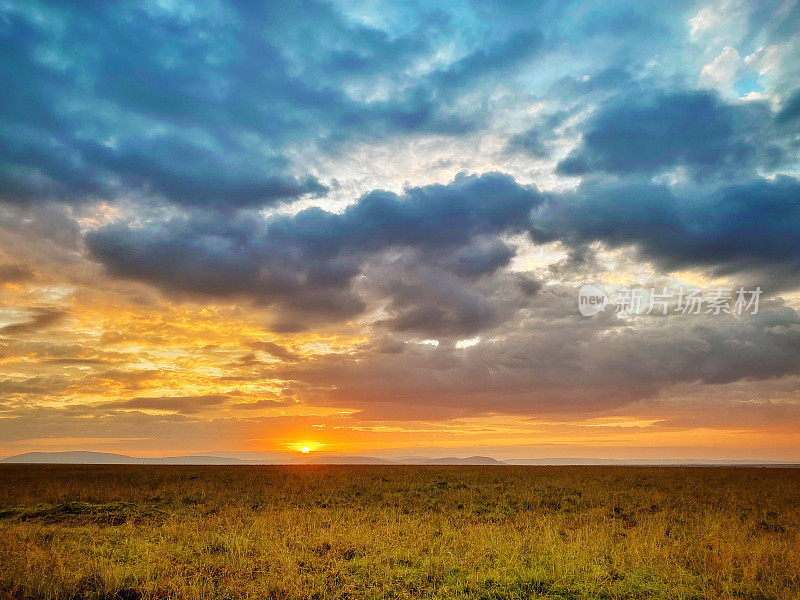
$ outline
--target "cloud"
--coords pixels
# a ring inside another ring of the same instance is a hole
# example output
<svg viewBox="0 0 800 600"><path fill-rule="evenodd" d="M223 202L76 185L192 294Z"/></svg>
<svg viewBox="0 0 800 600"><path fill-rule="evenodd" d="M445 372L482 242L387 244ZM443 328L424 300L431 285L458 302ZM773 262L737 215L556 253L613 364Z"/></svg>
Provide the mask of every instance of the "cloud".
<svg viewBox="0 0 800 600"><path fill-rule="evenodd" d="M275 408L283 408L295 405L297 403L292 399L285 400L271 399L262 399L251 402L241 402L233 404L230 408L242 410L255 410Z"/></svg>
<svg viewBox="0 0 800 600"><path fill-rule="evenodd" d="M736 48L729 45L724 47L718 56L710 63L703 67L700 74L701 82L710 87L718 87L724 90L733 84L742 65L740 56Z"/></svg>
<svg viewBox="0 0 800 600"><path fill-rule="evenodd" d="M384 284L380 286L381 293L390 300L385 310L391 317L382 323L395 331L420 333L437 337L456 337L475 333L495 323L497 318L497 310L491 300L477 290L463 284L458 278L440 270L420 268L402 270L393 265L388 268L401 275L386 279Z"/></svg>
<svg viewBox="0 0 800 600"><path fill-rule="evenodd" d="M800 115L800 89L797 89L787 98L776 118L777 122L782 125L795 121Z"/></svg>
<svg viewBox="0 0 800 600"><path fill-rule="evenodd" d="M560 240L573 246L600 240L612 247L636 246L643 258L654 261L669 270L693 266L710 267L719 274L741 271L785 268L789 272L800 264L800 181L793 177L779 176L773 180L757 179L744 183L705 188L676 188L650 183L594 183L581 186L577 192L551 196L535 213L532 220L532 237L541 242Z"/></svg>
<svg viewBox="0 0 800 600"><path fill-rule="evenodd" d="M212 407L220 405L228 400L230 396L218 394L206 394L208 395L165 397L141 397L104 403L102 408L113 408L143 410L156 410L174 412L182 414L193 414Z"/></svg>
<svg viewBox="0 0 800 600"><path fill-rule="evenodd" d="M64 309L48 307L35 308L29 320L24 322L7 325L0 328L0 336L10 336L33 333L50 327L60 322L66 315Z"/></svg>
<svg viewBox="0 0 800 600"><path fill-rule="evenodd" d="M278 303L301 316L327 320L345 319L362 312L366 306L350 285L365 263L390 250L409 249L424 254L428 263L454 276L469 280L489 274L507 264L515 251L496 236L526 230L529 211L543 199L533 187L519 185L509 176L491 173L480 176L461 175L448 185L433 185L408 189L401 195L383 191L370 192L338 214L314 207L290 216L278 216L265 220L258 215L242 214L224 221L199 213L161 223L138 225L117 224L88 234L87 243L94 256L104 264L112 275L149 282L169 290L200 293L215 296L246 296L264 304ZM286 328L294 327L293 317L287 316Z"/></svg>
<svg viewBox="0 0 800 600"><path fill-rule="evenodd" d="M265 352L281 360L292 362L297 361L299 358L297 354L280 345L273 342L261 341L254 341L249 343L249 347Z"/></svg>
<svg viewBox="0 0 800 600"><path fill-rule="evenodd" d="M696 177L703 178L712 175L732 175L738 179L755 176L757 168L775 168L787 160L784 139L773 134L771 110L765 102L757 101L734 104L722 102L715 93L702 91L658 91L650 94L638 92L620 96L602 106L587 121L580 146L558 164L557 171L565 175L583 175L598 172L624 176L637 175L654 175L681 167Z"/></svg>
<svg viewBox="0 0 800 600"><path fill-rule="evenodd" d="M768 381L800 373L800 316L788 306L765 307L758 315L745 318L718 316L673 316L659 320L643 319L632 325L605 313L599 320L575 317L576 290L554 285L530 303L530 316L512 327L508 325L472 346L460 349L451 344L410 344L403 353L390 354L367 352L346 356L319 356L295 365L276 365L266 376L303 381L319 387L322 402L363 410L362 419L396 418L395 404L414 405L407 418L426 419L428 405L436 415L442 410L451 417L501 412L543 417L573 418L578 415L608 414L634 402L655 397L679 383L695 383L711 386L751 380Z"/></svg>
<svg viewBox="0 0 800 600"><path fill-rule="evenodd" d="M224 210L274 205L302 197L324 195L329 188L296 156L310 152L335 153L345 142L413 132L455 134L471 130L484 118L479 107L453 107L454 100L478 84L512 70L541 49L541 35L531 27L458 45L454 56L412 77L437 52L444 57L442 34L453 34L455 14L418 9L410 26L392 33L351 20L330 3L311 1L288 10L233 2L213 2L189 9L181 5L121 4L97 10L78 5L41 8L26 2L5 3L0 22L0 58L5 73L15 82L0 92L5 118L0 127L0 198L9 202L112 200L127 196Z"/></svg>
<svg viewBox="0 0 800 600"><path fill-rule="evenodd" d="M5 395L25 394L35 396L63 393L70 383L66 378L56 375L51 376L39 376L22 379L6 379L0 380L0 391Z"/></svg>
<svg viewBox="0 0 800 600"><path fill-rule="evenodd" d="M34 278L34 274L26 265L10 264L2 264L0 267L0 283L16 283L27 282Z"/></svg>
<svg viewBox="0 0 800 600"><path fill-rule="evenodd" d="M563 242L573 249L574 259L587 244L600 241L612 248L634 246L641 257L671 271L701 265L719 274L748 273L748 285L759 272L765 284L792 284L780 278L800 266L800 214L797 210L800 182L788 176L717 186L683 187L647 182L588 182L573 192L543 194L502 174L457 177L451 184L409 188L402 196L382 191L370 192L338 214L316 208L268 219L246 214L223 222L201 214L145 226L113 225L90 234L86 240L92 252L114 276L146 281L173 292L200 293L211 296L242 296L279 308L276 328L290 330L352 318L377 303L390 318L378 320L391 329L441 335L471 334L498 323L497 301L490 290L479 290L475 283L505 269L517 250L501 237L528 230L536 243Z"/></svg>
<svg viewBox="0 0 800 600"><path fill-rule="evenodd" d="M562 125L570 114L568 110L562 109L544 116L532 127L510 138L506 147L506 152L520 152L534 158L548 158L552 151L555 134L554 129Z"/></svg>
<svg viewBox="0 0 800 600"><path fill-rule="evenodd" d="M51 198L73 201L91 198L111 198L133 192L166 198L180 204L230 207L272 204L307 194L322 194L326 188L311 175L286 175L286 158L268 148L270 142L280 142L280 128L269 136L270 123L290 120L290 115L270 114L270 104L290 101L299 92L276 48L253 34L260 22L245 23L232 8L219 4L192 11L123 6L87 11L80 5L39 12L34 7L11 3L4 8L2 47L5 70L13 75L16 84L3 91L7 119L1 130L3 166L0 172L3 200L30 201ZM247 66L246 56L269 57L260 73ZM264 93L271 88L285 92L260 97L262 109L255 105L260 85ZM242 37L237 40L233 34L240 26Z"/></svg>

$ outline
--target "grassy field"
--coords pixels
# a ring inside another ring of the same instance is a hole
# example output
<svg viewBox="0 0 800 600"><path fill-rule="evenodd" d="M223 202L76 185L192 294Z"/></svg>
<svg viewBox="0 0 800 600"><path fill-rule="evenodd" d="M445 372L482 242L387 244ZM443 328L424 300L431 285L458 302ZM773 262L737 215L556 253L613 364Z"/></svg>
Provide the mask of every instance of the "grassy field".
<svg viewBox="0 0 800 600"><path fill-rule="evenodd" d="M750 468L310 466L194 467L179 466L96 466L0 465L0 598L250 598L321 599L368 598L604 598L722 598L755 600L800 598L800 470Z"/></svg>

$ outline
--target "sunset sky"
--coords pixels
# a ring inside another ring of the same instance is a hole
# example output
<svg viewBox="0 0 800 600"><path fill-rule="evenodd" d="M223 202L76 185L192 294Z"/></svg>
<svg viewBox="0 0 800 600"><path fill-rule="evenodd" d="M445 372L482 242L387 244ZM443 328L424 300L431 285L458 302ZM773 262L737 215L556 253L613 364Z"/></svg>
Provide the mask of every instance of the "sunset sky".
<svg viewBox="0 0 800 600"><path fill-rule="evenodd" d="M376 456L443 456L752 459L800 461L800 3L792 1L631 2L309 2L285 3L148 1L101 3L0 1L0 457L32 451L90 450L149 456L211 452L321 451ZM762 289L758 310L740 314L620 313L611 306L589 318L578 312L579 288L588 282L612 296L626 289Z"/></svg>

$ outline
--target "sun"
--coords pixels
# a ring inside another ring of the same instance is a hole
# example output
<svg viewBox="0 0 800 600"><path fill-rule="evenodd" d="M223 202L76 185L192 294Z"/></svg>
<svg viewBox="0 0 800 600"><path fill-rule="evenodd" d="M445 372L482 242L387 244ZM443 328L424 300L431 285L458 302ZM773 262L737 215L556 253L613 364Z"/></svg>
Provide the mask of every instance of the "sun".
<svg viewBox="0 0 800 600"><path fill-rule="evenodd" d="M314 441L306 439L304 440L288 444L287 445L287 449L296 452L304 454L314 453L316 451L321 448L322 445Z"/></svg>

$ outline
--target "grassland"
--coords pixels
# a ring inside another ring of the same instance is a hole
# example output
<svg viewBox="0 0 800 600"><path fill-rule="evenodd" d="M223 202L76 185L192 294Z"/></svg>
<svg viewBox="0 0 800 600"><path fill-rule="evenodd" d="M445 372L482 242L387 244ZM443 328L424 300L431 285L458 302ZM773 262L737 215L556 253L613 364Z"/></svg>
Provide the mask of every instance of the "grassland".
<svg viewBox="0 0 800 600"><path fill-rule="evenodd" d="M221 467L0 465L0 596L11 598L197 598L343 599L348 598L603 598L797 600L800 596L800 470L752 468L303 466Z"/></svg>

